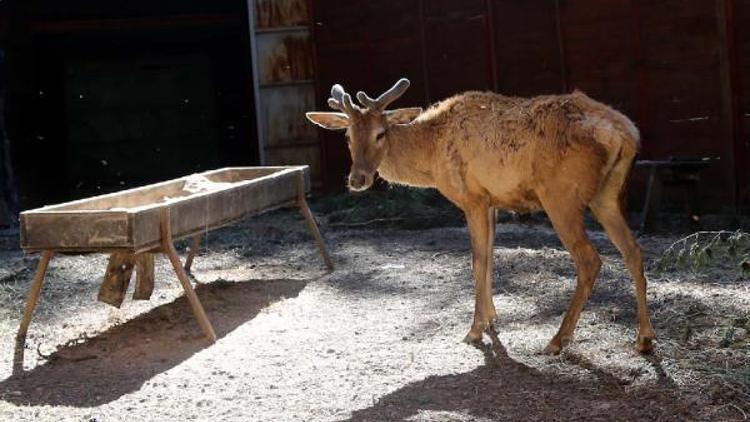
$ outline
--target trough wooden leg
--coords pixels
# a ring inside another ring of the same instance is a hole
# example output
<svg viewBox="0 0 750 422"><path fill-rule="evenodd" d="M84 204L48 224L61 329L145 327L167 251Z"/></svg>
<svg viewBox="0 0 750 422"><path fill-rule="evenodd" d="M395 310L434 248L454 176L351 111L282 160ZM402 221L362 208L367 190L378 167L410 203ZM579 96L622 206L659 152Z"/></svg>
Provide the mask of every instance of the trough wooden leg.
<svg viewBox="0 0 750 422"><path fill-rule="evenodd" d="M14 354L13 373L17 374L23 371L25 342L29 325L40 296L42 287L53 252L48 249L42 252L39 264L28 294L21 323L16 338L16 344Z"/></svg>
<svg viewBox="0 0 750 422"><path fill-rule="evenodd" d="M133 295L133 299L138 300L149 300L153 292L155 279L154 262L154 254L150 253L142 253L135 256L136 271L136 286Z"/></svg>
<svg viewBox="0 0 750 422"><path fill-rule="evenodd" d="M309 229L317 244L326 266L331 272L335 269L333 261L327 249L327 247L318 227L313 215L304 197L300 197L298 202L302 213L307 223Z"/></svg>
<svg viewBox="0 0 750 422"><path fill-rule="evenodd" d="M134 254L127 252L118 252L111 254L103 281L99 291L97 299L112 306L119 308L124 300L130 280L132 277L133 270L135 263L135 258Z"/></svg>
<svg viewBox="0 0 750 422"><path fill-rule="evenodd" d="M189 303L198 322L205 335L213 344L217 339L213 327L208 319L204 309L191 285L189 278L182 265L178 256L172 240L170 210L166 207L161 210L161 219L160 224L161 228L162 248L164 254L168 257L179 280L184 290Z"/></svg>
<svg viewBox="0 0 750 422"><path fill-rule="evenodd" d="M191 268L195 257L200 249L201 243L201 234L196 234L192 239L192 244L187 256L184 267L185 271L189 273L191 272Z"/></svg>

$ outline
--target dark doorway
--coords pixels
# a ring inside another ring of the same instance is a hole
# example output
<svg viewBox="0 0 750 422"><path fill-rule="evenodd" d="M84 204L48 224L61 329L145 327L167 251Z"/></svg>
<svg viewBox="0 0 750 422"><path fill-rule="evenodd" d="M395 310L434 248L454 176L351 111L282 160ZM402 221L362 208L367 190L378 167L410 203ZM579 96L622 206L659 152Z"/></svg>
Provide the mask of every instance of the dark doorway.
<svg viewBox="0 0 750 422"><path fill-rule="evenodd" d="M115 190L127 183L141 184L169 178L177 174L203 170L219 165L215 119L213 78L210 58L200 55L145 59L77 61L66 64L64 85L68 143L66 154L68 184L78 191Z"/></svg>
<svg viewBox="0 0 750 422"><path fill-rule="evenodd" d="M19 35L10 56L14 80L19 88L11 97L13 125L11 139L20 187L22 206L26 208L99 194L163 180L217 167L258 164L252 69L246 3L239 0L197 1L156 3L139 1L118 7L113 3L72 0L63 8L50 6L49 1L38 1L14 9L15 29Z"/></svg>

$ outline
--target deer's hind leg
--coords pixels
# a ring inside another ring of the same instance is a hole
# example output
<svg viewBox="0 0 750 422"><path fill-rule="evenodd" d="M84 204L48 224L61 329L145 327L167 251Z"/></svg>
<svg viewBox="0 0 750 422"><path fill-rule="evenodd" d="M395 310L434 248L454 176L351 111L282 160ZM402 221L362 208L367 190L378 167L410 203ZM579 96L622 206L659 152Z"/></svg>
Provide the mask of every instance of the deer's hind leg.
<svg viewBox="0 0 750 422"><path fill-rule="evenodd" d="M636 341L636 347L639 352L646 353L652 350L655 333L649 317L646 296L646 288L647 282L644 273L642 250L635 240L631 230L628 226L625 218L622 203L619 197L619 192L610 192L607 186L589 206L596 218L604 228L613 244L619 250L635 284L635 289L639 322L639 329Z"/></svg>
<svg viewBox="0 0 750 422"><path fill-rule="evenodd" d="M580 315L593 289L593 285L601 267L601 260L597 252L591 243L586 233L583 219L585 206L571 198L553 200L541 198L544 207L562 243L570 253L575 265L577 273L577 282L575 291L569 308L556 335L552 338L544 350L545 354L558 354L564 345L572 340L574 331Z"/></svg>

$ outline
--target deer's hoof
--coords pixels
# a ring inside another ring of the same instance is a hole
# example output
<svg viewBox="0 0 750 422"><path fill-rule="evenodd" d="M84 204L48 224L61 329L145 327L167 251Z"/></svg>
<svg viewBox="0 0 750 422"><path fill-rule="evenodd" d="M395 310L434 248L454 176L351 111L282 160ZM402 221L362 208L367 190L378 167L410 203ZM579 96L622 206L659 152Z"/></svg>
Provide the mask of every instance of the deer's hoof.
<svg viewBox="0 0 750 422"><path fill-rule="evenodd" d="M653 343L654 337L642 336L638 335L636 342L636 347L637 351L641 354L650 354L653 350Z"/></svg>
<svg viewBox="0 0 750 422"><path fill-rule="evenodd" d="M566 336L559 337L557 336L553 337L545 348L542 353L548 355L558 355L564 347L572 341L572 336L564 335Z"/></svg>
<svg viewBox="0 0 750 422"><path fill-rule="evenodd" d="M472 330L464 337L463 342L470 345L480 343L482 340L482 332L474 332L474 330Z"/></svg>
<svg viewBox="0 0 750 422"><path fill-rule="evenodd" d="M542 354L547 355L557 355L561 352L562 348L561 344L552 341L543 349Z"/></svg>

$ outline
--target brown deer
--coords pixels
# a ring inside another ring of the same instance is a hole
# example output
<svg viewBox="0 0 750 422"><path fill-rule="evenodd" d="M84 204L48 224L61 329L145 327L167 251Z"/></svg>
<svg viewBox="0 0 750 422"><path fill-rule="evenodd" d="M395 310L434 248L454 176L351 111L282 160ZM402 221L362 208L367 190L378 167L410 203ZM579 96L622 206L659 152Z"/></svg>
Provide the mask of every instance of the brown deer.
<svg viewBox="0 0 750 422"><path fill-rule="evenodd" d="M423 112L421 108L386 110L387 106L401 96L409 86L409 80L402 79L375 100L360 90L357 94L361 107L336 83L327 104L340 112L308 112L306 118L326 129L346 129L352 163L347 185L351 190L360 191L371 187L376 172L387 181L411 186L436 188L448 199L464 211L470 232L475 282L475 308L473 324L464 341L479 342L485 329L494 329L496 314L492 296L493 254L496 207L521 213L544 209L562 242L571 255L577 271L577 284L571 304L558 331L543 351L555 355L571 339L581 312L590 295L601 265L600 257L588 238L584 225L584 213L588 206L621 254L635 284L639 324L636 346L640 352L650 352L655 335L648 314L642 252L624 218L624 200L629 173L639 147L639 132L627 117L577 91L571 94L526 98L508 97L489 92L467 92L439 102Z"/></svg>

